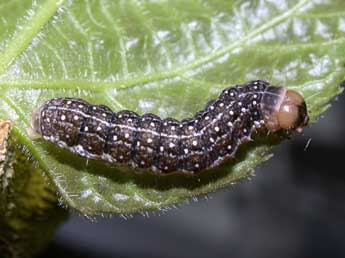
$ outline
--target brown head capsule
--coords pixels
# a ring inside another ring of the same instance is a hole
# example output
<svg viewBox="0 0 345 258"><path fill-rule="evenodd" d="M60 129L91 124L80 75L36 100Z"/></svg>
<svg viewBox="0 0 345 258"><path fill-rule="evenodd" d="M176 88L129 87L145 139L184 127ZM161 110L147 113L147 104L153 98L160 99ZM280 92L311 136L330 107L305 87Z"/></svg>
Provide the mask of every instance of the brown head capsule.
<svg viewBox="0 0 345 258"><path fill-rule="evenodd" d="M294 130L302 134L303 128L307 126L309 121L309 117L307 112L307 108L304 99L300 94L295 91L291 90L287 90L280 106L279 112L277 114L278 121L281 129L290 130Z"/></svg>
<svg viewBox="0 0 345 258"><path fill-rule="evenodd" d="M307 126L309 121L309 118L306 105L304 99L300 94L295 91L291 90L285 89L287 88L270 86L266 90L263 95L262 106L263 117L265 122L266 127L270 132L274 132L279 130L296 131L300 133L303 133L303 128Z"/></svg>

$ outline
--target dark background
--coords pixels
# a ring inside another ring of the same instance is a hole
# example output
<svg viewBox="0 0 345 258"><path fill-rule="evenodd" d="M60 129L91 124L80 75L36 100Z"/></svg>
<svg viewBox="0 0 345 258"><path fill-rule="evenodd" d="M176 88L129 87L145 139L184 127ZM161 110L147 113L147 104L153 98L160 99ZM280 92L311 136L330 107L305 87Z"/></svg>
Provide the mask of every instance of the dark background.
<svg viewBox="0 0 345 258"><path fill-rule="evenodd" d="M306 258L345 257L345 175L343 166L345 159L345 141L344 137L345 127L345 99L342 95L320 119L317 124L312 124L305 132L304 136L297 136L277 147L274 152L276 156L257 168L256 175L251 181L246 180L239 184L209 195L209 199L199 198L198 202L179 206L166 213L149 213L149 218L139 215L127 220L115 215L110 219L98 218L96 223L77 215L72 215L68 222L63 225L57 233L54 240L47 250L38 258L61 257L75 258L160 257L168 258L183 257L252 258L269 257L290 258L301 257ZM304 151L307 141L311 138L310 146Z"/></svg>

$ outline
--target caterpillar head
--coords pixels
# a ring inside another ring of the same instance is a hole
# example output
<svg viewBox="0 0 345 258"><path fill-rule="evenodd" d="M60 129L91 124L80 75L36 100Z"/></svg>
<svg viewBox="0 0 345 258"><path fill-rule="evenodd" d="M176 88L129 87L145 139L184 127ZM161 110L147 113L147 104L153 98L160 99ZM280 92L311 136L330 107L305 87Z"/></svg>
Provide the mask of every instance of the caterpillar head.
<svg viewBox="0 0 345 258"><path fill-rule="evenodd" d="M309 121L309 118L306 105L304 99L300 94L295 91L287 89L283 87L279 87L269 86L263 94L261 106L264 119L267 130L271 132L275 132L280 130L284 130L290 132L296 131L300 133L303 132L303 128L307 126Z"/></svg>
<svg viewBox="0 0 345 258"><path fill-rule="evenodd" d="M307 126L309 121L309 118L306 105L304 99L300 94L295 91L291 90L287 90L284 97L279 109L277 113L277 120L279 124L280 129L291 131L296 131L300 133L303 133L303 128Z"/></svg>

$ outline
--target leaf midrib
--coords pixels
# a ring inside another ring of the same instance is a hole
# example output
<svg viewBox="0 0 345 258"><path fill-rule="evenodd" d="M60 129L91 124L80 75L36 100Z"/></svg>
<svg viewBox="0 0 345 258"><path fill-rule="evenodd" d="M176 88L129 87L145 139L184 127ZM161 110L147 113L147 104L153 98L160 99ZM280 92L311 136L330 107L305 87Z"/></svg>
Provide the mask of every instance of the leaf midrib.
<svg viewBox="0 0 345 258"><path fill-rule="evenodd" d="M253 30L243 37L234 42L233 43L218 49L204 56L184 65L162 72L152 73L147 75L143 75L138 77L121 80L115 82L97 81L90 81L90 84L95 84L99 83L103 85L109 85L109 88L127 88L136 85L140 85L151 82L175 77L185 75L186 72L199 67L214 60L239 47L247 41L254 38L275 25L280 23L295 14L297 10L304 6L309 1L305 0L302 0L287 11L264 23L258 28ZM24 39L22 44L17 47L15 47L16 43L15 38L12 40L13 44L8 46L0 55L0 76L6 72L15 59L24 49L19 52L23 44L27 43L26 48L36 35L32 32L25 34L29 38ZM80 82L77 80L66 81L71 82L70 86L63 83L67 88L75 88L75 82ZM43 85L36 88L40 89L45 89L44 86L47 82L43 82L36 85ZM58 10L58 5L54 12L50 12L51 16L49 18ZM46 24L48 20L41 19L41 24L44 20ZM18 50L13 52L12 48L16 48ZM5 83L0 80L0 86ZM10 53L2 57L6 52ZM12 84L20 85L17 83L13 83L11 80ZM53 0L49 0L48 2L54 2ZM43 26L34 26L40 28ZM36 30L36 34L40 31ZM5 67L5 62L8 65ZM58 2L61 4L62 0ZM30 81L32 85L33 81Z"/></svg>
<svg viewBox="0 0 345 258"><path fill-rule="evenodd" d="M170 78L177 76L183 76L187 70L194 69L214 60L218 58L243 44L247 41L267 30L277 24L287 19L292 15L308 1L306 0L302 0L295 5L294 7L265 23L259 27L233 43L208 54L185 65L165 72L156 73L126 80L121 82L123 88L158 80ZM41 29L56 12L63 1L48 0L45 4L46 8L41 7L41 12L46 11L44 15L39 19L39 11L35 16L28 24L27 27L34 25L32 30L25 30L25 28L13 38L11 42L7 46L0 55L0 75L4 75L14 61L30 44ZM41 154L38 148L34 145L32 141L27 135L22 128L15 125L12 133L24 144L26 145L32 155L38 162L41 168L46 171L51 171L51 169L45 160L41 159ZM55 180L52 180L62 196L65 202L66 202L73 207L75 203L64 190L61 184ZM44 88L47 82L43 82L38 88ZM26 117L20 110L14 110L22 116ZM27 119L24 119L24 123L29 126ZM48 177L52 177L52 173L48 173ZM73 83L69 87L76 86ZM114 86L113 81L110 86ZM37 21L40 23L33 24Z"/></svg>

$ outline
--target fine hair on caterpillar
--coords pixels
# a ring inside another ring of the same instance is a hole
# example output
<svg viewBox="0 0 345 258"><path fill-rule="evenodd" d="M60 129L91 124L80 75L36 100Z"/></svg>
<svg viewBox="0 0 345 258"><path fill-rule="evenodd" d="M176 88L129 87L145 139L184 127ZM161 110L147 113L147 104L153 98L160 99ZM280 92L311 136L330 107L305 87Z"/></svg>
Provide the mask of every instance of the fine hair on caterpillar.
<svg viewBox="0 0 345 258"><path fill-rule="evenodd" d="M272 86L267 81L258 80L226 88L217 99L208 102L204 110L198 112L191 118L187 118L180 121L172 118L162 119L156 115L148 113L141 116L131 111L126 110L115 112L103 105L93 105L83 100L74 98L55 98L47 101L33 113L32 124L33 129L46 140L88 159L94 159L103 160L112 164L121 164L139 168L148 169L156 173L165 174L176 172L181 172L187 174L195 174L207 169L212 168L234 157L239 146L250 139L252 134L260 131L273 133L284 130L289 133L296 132L301 133L308 124L309 120L307 109L304 99L299 93L282 87Z"/></svg>

